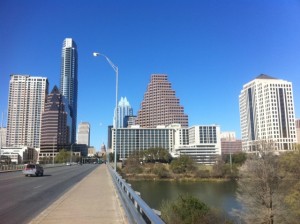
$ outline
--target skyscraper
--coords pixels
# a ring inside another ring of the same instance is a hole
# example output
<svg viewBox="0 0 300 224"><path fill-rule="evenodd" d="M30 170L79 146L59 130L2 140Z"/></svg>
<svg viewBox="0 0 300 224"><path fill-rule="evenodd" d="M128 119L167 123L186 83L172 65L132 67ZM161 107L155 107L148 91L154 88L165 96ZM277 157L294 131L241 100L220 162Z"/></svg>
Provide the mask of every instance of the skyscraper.
<svg viewBox="0 0 300 224"><path fill-rule="evenodd" d="M43 112L47 94L48 94L48 79L44 77L34 77L27 75L10 75L8 109L7 132L6 145L9 146L22 146L27 145L27 146L39 148L40 147L41 127L42 112Z"/></svg>
<svg viewBox="0 0 300 224"><path fill-rule="evenodd" d="M61 59L61 66L60 87L60 91L63 96L67 99L69 103L72 120L71 139L71 143L75 143L76 137L77 112L77 106L78 84L78 63L77 46L72 38L66 38L63 43Z"/></svg>
<svg viewBox="0 0 300 224"><path fill-rule="evenodd" d="M79 124L78 131L77 144L84 144L88 146L90 146L90 124L87 122L82 122Z"/></svg>
<svg viewBox="0 0 300 224"><path fill-rule="evenodd" d="M152 76L143 100L139 111L137 116L136 123L142 127L155 128L159 125L163 125L167 126L174 123L181 124L182 127L188 127L188 116L184 112L184 108L180 104L179 99L175 95L175 91L171 89L171 84L168 80L167 75L163 74L153 74Z"/></svg>
<svg viewBox="0 0 300 224"><path fill-rule="evenodd" d="M277 150L292 150L296 141L296 136L295 119L292 83L287 81L278 79L263 74L243 86L243 88L239 97L240 117L242 140L242 146L244 151L255 151L258 143L262 141L268 141L274 143Z"/></svg>
<svg viewBox="0 0 300 224"><path fill-rule="evenodd" d="M125 117L128 116L132 116L133 112L133 110L128 101L126 97L121 97L121 99L118 104L117 113L118 118L117 121L117 126L118 128L122 128L126 126L125 123ZM114 124L116 124L115 121L116 117L116 113L115 112L114 119Z"/></svg>
<svg viewBox="0 0 300 224"><path fill-rule="evenodd" d="M41 142L40 151L43 152L56 151L65 147L65 146L70 144L70 130L72 123L68 103L64 96L63 97L56 86L55 85L51 92L47 97L47 101L45 105L45 109L42 115L41 134Z"/></svg>

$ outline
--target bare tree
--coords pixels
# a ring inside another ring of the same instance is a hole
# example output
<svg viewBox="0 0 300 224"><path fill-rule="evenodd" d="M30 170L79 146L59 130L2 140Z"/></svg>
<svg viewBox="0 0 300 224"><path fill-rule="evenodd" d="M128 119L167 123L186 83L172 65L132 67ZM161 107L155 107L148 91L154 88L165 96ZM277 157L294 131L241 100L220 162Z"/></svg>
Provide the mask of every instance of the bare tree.
<svg viewBox="0 0 300 224"><path fill-rule="evenodd" d="M247 160L241 168L238 182L237 199L242 205L243 207L241 211L234 211L233 214L239 216L242 221L246 223L262 223L266 224L283 223L287 223L286 214L286 207L283 202L284 196L283 182L280 173L279 157L274 154L274 148L272 143L264 142L260 142L257 148L259 149L258 153L252 156L248 156Z"/></svg>

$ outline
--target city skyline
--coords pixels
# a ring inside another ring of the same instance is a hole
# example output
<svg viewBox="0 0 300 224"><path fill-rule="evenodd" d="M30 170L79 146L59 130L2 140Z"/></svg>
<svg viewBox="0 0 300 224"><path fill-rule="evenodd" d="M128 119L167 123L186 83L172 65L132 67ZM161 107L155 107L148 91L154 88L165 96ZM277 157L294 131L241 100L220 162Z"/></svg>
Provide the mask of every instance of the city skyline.
<svg viewBox="0 0 300 224"><path fill-rule="evenodd" d="M107 55L119 68L119 96L127 96L134 111L138 111L152 73L168 73L168 78L189 118L189 125L216 124L220 125L222 131L236 131L237 139L241 137L238 97L244 85L259 75L265 74L294 83L293 87L296 118L299 118L300 105L299 101L300 93L300 43L300 3L296 1L253 1L249 2L235 1L229 2L207 1L166 1L162 2L156 1L147 2L131 1L127 3L119 1L110 2L92 1L87 4L82 1L46 1L42 3L38 1L24 2L16 0L0 2L0 77L0 112L5 114L5 125L7 120L9 78L11 74L25 74L49 78L49 90L60 83L61 42L66 38L72 38L76 41L78 49L78 107L77 126L82 120L91 123L91 145L99 149L103 142L107 145L107 126L111 124L115 106L115 74L104 58L92 58L92 52L98 51ZM63 9L67 3L69 8L67 12Z"/></svg>

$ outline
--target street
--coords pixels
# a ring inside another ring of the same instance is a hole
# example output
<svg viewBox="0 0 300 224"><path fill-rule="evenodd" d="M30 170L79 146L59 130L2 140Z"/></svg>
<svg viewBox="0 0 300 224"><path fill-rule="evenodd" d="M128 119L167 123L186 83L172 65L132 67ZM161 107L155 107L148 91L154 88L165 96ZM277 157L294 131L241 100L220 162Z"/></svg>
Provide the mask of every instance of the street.
<svg viewBox="0 0 300 224"><path fill-rule="evenodd" d="M77 165L48 168L44 170L44 176L35 177L25 177L21 171L4 173L0 173L0 223L10 224L11 223L27 223L67 191L73 186L80 181L98 166L94 164L85 164L83 165Z"/></svg>

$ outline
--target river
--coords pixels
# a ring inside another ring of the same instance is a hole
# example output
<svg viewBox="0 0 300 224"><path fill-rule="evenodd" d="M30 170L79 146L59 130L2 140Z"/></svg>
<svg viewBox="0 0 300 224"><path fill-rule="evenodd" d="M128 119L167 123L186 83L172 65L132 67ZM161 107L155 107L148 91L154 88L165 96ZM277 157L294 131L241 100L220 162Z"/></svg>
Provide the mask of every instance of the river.
<svg viewBox="0 0 300 224"><path fill-rule="evenodd" d="M234 209L240 209L241 207L235 196L237 185L235 181L225 181L227 182L219 181L204 181L206 182L199 181L195 182L191 181L175 182L177 181L129 181L129 182L134 190L140 192L143 200L152 208L159 210L163 200L175 200L179 194L183 194L187 193L191 195L196 197L209 206L209 207L217 209L221 211L230 216L230 212Z"/></svg>

